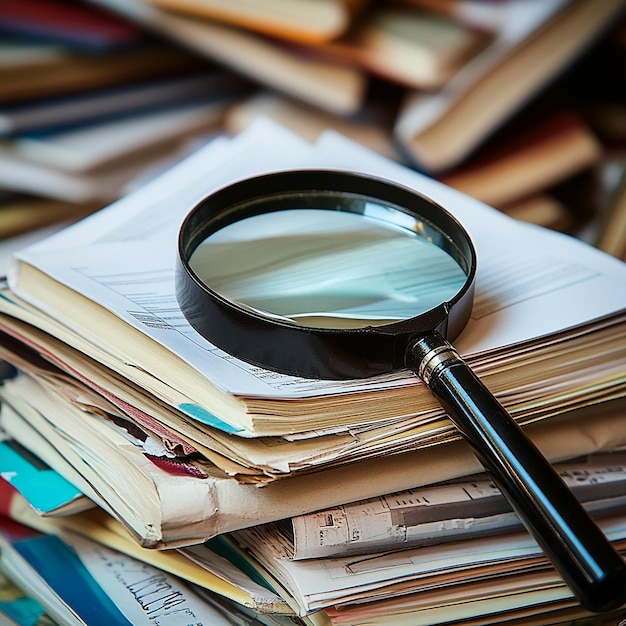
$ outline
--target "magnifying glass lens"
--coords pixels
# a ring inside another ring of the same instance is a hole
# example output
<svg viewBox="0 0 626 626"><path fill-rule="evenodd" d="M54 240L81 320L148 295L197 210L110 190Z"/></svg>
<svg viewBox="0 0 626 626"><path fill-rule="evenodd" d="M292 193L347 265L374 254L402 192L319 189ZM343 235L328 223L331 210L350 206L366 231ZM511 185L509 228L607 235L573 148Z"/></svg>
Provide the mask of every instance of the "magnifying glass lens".
<svg viewBox="0 0 626 626"><path fill-rule="evenodd" d="M363 213L326 209L288 209L259 214L228 225L207 237L190 256L190 265L198 277L223 297L241 306L281 320L312 327L329 328L355 328L383 325L414 317L451 300L467 282L467 273L453 256L440 246L442 241L452 245L449 239L427 222L402 214L394 222L379 218L381 214L388 218L392 207L369 201L362 206ZM340 207L342 198L327 197Z"/></svg>

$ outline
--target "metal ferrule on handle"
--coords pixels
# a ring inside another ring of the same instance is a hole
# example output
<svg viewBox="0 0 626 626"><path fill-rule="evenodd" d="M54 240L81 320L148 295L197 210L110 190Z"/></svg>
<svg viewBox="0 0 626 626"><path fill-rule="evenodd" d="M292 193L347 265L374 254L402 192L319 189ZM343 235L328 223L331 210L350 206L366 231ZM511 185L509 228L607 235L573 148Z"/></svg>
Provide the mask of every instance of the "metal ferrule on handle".
<svg viewBox="0 0 626 626"><path fill-rule="evenodd" d="M597 612L619 608L626 600L626 564L551 465L491 393L465 363L453 347L438 333L434 332L414 342L407 356L407 364L427 385L439 401L494 481L581 603L590 611Z"/></svg>

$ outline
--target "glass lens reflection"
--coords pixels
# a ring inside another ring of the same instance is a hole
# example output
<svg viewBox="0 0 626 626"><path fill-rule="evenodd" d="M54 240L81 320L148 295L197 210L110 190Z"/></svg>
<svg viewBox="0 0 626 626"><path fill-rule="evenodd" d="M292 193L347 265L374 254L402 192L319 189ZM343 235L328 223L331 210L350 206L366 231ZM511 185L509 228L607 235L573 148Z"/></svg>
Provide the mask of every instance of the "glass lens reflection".
<svg viewBox="0 0 626 626"><path fill-rule="evenodd" d="M411 230L356 213L323 209L293 209L260 214L231 224L211 235L199 245L190 257L190 266L205 284L223 297L239 305L272 317L308 326L335 328L377 326L416 316L450 300L464 285L467 276L455 259L428 238Z"/></svg>

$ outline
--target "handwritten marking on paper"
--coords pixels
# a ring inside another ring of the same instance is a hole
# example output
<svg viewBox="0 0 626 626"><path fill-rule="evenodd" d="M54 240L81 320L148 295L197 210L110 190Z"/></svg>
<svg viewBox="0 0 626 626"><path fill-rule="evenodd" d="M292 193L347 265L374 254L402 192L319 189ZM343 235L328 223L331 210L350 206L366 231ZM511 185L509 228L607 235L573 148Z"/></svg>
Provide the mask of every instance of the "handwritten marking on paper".
<svg viewBox="0 0 626 626"><path fill-rule="evenodd" d="M151 567L115 553L102 547L97 547L96 552L114 579L128 591L134 599L137 605L155 626L203 626L203 622L198 619L194 611L190 606L184 589L176 586L173 578L164 573L156 571Z"/></svg>

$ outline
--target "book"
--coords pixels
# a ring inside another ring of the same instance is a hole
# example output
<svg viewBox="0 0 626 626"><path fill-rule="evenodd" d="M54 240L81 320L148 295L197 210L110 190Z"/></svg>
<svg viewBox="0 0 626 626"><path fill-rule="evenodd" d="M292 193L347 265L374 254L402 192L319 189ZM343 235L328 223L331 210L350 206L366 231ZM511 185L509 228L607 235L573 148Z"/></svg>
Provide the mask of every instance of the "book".
<svg viewBox="0 0 626 626"><path fill-rule="evenodd" d="M187 139L200 136L218 128L223 112L232 102L237 95L236 86L230 87L225 80L223 92L198 100L193 99L170 105L157 110L119 116L111 120L106 120L68 129L51 130L30 134L22 134L7 140L2 150L4 158L14 156L17 162L23 161L62 171L82 173L129 165L136 158L143 159L174 144L181 144ZM11 186L7 179L6 186Z"/></svg>
<svg viewBox="0 0 626 626"><path fill-rule="evenodd" d="M7 198L0 200L0 238L12 237L57 223L66 225L85 216L102 207L102 203L92 202L76 203L65 201L26 195L16 193Z"/></svg>
<svg viewBox="0 0 626 626"><path fill-rule="evenodd" d="M290 40L318 43L336 38L347 30L355 17L368 3L364 0L318 0L314 2L298 0L286 3L269 0L261 5L249 0L239 0L232 2L221 0L148 0L149 4L201 18L208 18L274 37Z"/></svg>
<svg viewBox="0 0 626 626"><path fill-rule="evenodd" d="M493 277L477 295L473 318L456 344L485 375L493 367L490 384L505 400L520 382L521 364L526 357L534 380L537 365L530 366L543 343L545 355L558 360L558 350L551 350L549 337L617 313L625 306L620 288L606 288L612 281L622 284L624 268L618 261L570 238L517 222L447 187L331 135L312 150L309 144L273 125L255 125L229 144L215 142L154 182L93 217L17 255L10 273L11 290L84 338L81 349L90 351L90 344L117 354L120 362L109 365L118 368L125 362L124 375L147 387L146 372L150 373L150 386L161 399L193 419L241 436L280 435L325 428L337 430L437 409L437 405L423 385L405 372L362 381L330 382L279 376L265 377L264 372L231 359L186 328L182 316L176 315L176 334L158 313L158 302L166 303L170 321L174 302L170 279L174 258L162 256L163 235L154 239L156 254L149 257L150 237L146 238L143 211L162 216L160 224L152 220L154 233L161 225L173 246L183 213L211 189L240 174L318 164L356 167L359 159L365 169L422 190L443 205L451 208L467 225L478 248L484 280L491 260ZM137 278L144 268L155 276L153 287L165 286L166 292L146 310L133 295L134 286L128 275L128 258L134 259ZM98 259L106 260L106 276L125 275L123 294L98 281ZM549 267L553 270L531 289L530 267ZM119 244L99 245L104 229L125 234ZM169 372L176 362L176 385L159 383L172 377L155 373L161 360ZM514 377L504 363L517 349L519 354ZM175 195L179 213L157 208ZM347 412L345 399L368 397L367 409L351 403ZM504 270L502 259L507 259L506 294L498 295ZM550 308L550 315L536 315L536 299ZM80 274L72 270L74 256L80 255ZM116 257L125 266L116 270L112 262ZM578 268L579 280L573 280L571 268ZM102 328L112 328L103 343ZM544 396L540 385L534 390L539 399ZM216 164L207 176L210 159ZM620 323L616 317L615 332L619 333ZM555 363L541 373L546 377ZM259 149L264 159L255 160ZM513 293L516 283L522 292ZM557 267L570 268L557 273ZM609 384L618 384L619 376Z"/></svg>
<svg viewBox="0 0 626 626"><path fill-rule="evenodd" d="M382 103L375 101L368 102L359 113L352 116L341 116L333 115L321 109L270 91L263 90L235 103L225 111L222 126L223 131L230 135L238 135L259 118L266 117L313 143L327 130L332 129L377 152L395 160L402 160L391 139L392 116L386 102Z"/></svg>
<svg viewBox="0 0 626 626"><path fill-rule="evenodd" d="M206 62L190 52L168 43L156 41L118 50L114 50L101 55L65 51L61 54L54 54L49 59L27 66L23 63L7 64L0 67L0 104L13 104L18 102L87 91L92 89L118 86L141 81L203 71L206 67Z"/></svg>
<svg viewBox="0 0 626 626"><path fill-rule="evenodd" d="M181 142L168 143L145 154L139 154L130 160L123 159L111 166L85 172L75 172L58 169L15 156L8 149L0 150L0 184L16 194L51 199L75 205L95 205L100 208L123 195L127 187L132 185L135 178L140 177L145 180L177 161L188 152L187 138L183 137Z"/></svg>
<svg viewBox="0 0 626 626"><path fill-rule="evenodd" d="M61 0L21 0L20 2L4 3L0 8L0 32L15 38L34 39L51 43L58 43L70 47L98 52L133 45L145 38L145 33L128 21L92 6Z"/></svg>
<svg viewBox="0 0 626 626"><path fill-rule="evenodd" d="M455 19L418 9L390 4L380 4L372 7L362 15L346 35L307 49L313 54L362 67L368 73L411 89L436 90L448 82L451 77L491 42L493 37L490 32L469 27Z"/></svg>
<svg viewBox="0 0 626 626"><path fill-rule="evenodd" d="M29 101L10 106L3 107L0 111L0 134L10 136L75 127L113 119L126 115L156 110L165 107L224 94L230 86L240 85L243 92L244 80L220 70L214 70L190 76L175 77L145 81L120 87L100 89L91 91L35 101Z"/></svg>
<svg viewBox="0 0 626 626"><path fill-rule="evenodd" d="M443 182L491 205L503 209L513 203L547 190L599 162L603 152L602 146L583 118L575 109L564 106L528 106L524 112L474 152L471 161L437 176Z"/></svg>
<svg viewBox="0 0 626 626"><path fill-rule="evenodd" d="M167 11L145 0L90 0L96 4L115 11L208 60L246 77L256 83L337 115L349 115L359 110L364 100L368 84L368 78L363 71L341 64L297 53L277 40L262 36L249 30L233 27L225 23L208 20L201 20L185 14Z"/></svg>
<svg viewBox="0 0 626 626"><path fill-rule="evenodd" d="M620 1L602 3L600 11L597 3L587 0L566 1L560 2L540 3L508 2L504 5L507 13L502 22L503 26L493 43L480 53L438 91L432 94L409 93L398 115L393 134L404 148L408 159L422 170L435 174L459 165L490 135L573 63L617 19L624 4Z"/></svg>

